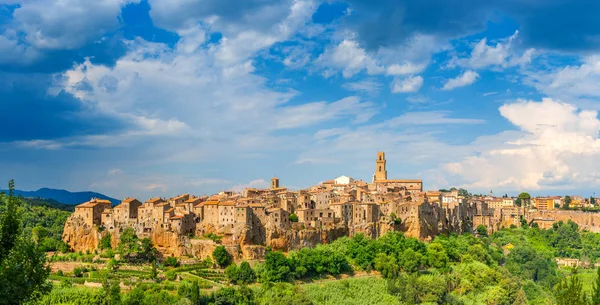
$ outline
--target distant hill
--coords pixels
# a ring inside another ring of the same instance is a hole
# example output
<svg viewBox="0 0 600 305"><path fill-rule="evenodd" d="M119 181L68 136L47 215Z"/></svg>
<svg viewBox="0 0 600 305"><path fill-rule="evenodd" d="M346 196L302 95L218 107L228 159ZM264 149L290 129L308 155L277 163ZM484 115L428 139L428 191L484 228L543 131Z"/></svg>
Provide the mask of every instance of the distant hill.
<svg viewBox="0 0 600 305"><path fill-rule="evenodd" d="M15 190L15 195L20 196L27 198L35 198L52 199L60 203L74 205L82 203L88 201L92 198L107 199L113 203L113 205L120 203L120 200L106 196L106 195L94 192L89 191L79 192L71 192L64 190L53 189L47 188L42 188L36 191L27 191Z"/></svg>

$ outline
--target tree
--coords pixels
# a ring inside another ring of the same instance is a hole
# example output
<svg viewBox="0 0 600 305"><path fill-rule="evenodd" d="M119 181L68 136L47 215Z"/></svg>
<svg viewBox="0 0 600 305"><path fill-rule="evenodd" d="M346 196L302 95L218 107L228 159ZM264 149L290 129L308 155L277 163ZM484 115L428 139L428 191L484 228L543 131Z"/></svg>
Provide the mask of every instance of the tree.
<svg viewBox="0 0 600 305"><path fill-rule="evenodd" d="M590 201L589 199L591 205L596 205L596 201L594 197L590 197Z"/></svg>
<svg viewBox="0 0 600 305"><path fill-rule="evenodd" d="M569 205L571 204L572 200L572 199L569 195L565 196L564 200L563 209L569 209Z"/></svg>
<svg viewBox="0 0 600 305"><path fill-rule="evenodd" d="M245 261L244 261L240 264L238 272L238 282L244 284L248 284L253 283L256 279L256 275L254 271L251 267L249 263Z"/></svg>
<svg viewBox="0 0 600 305"><path fill-rule="evenodd" d="M178 260L174 257L167 257L163 262L164 266L168 266L177 267L179 264Z"/></svg>
<svg viewBox="0 0 600 305"><path fill-rule="evenodd" d="M477 226L476 231L479 236L488 236L488 230L486 226L481 224Z"/></svg>
<svg viewBox="0 0 600 305"><path fill-rule="evenodd" d="M47 279L50 273L50 269L46 264L46 260L45 253L41 251L37 244L29 237L22 232L21 225L20 216L17 211L17 206L19 201L14 195L14 180L9 181L9 190L8 199L4 194L0 195L0 206L4 207L0 216L0 304L21 304L32 300L44 293L50 291L51 286Z"/></svg>
<svg viewBox="0 0 600 305"><path fill-rule="evenodd" d="M593 291L591 297L591 304L594 305L600 305L600 267L598 268L597 269L597 274L595 282L593 286Z"/></svg>
<svg viewBox="0 0 600 305"><path fill-rule="evenodd" d="M463 188L459 188L458 191L458 195L466 198L469 197L470 197L470 193L465 189Z"/></svg>
<svg viewBox="0 0 600 305"><path fill-rule="evenodd" d="M387 279L396 277L399 270L399 267L394 256L390 255L386 255L385 253L378 253L374 261L374 268L381 273L382 277Z"/></svg>
<svg viewBox="0 0 600 305"><path fill-rule="evenodd" d="M449 258L442 244L437 243L433 243L428 246L427 253L429 260L429 265L435 268L442 269L442 270L447 267L449 262Z"/></svg>
<svg viewBox="0 0 600 305"><path fill-rule="evenodd" d="M100 242L100 249L102 250L106 249L110 249L112 248L111 243L111 234L108 232L105 233L107 234L103 236Z"/></svg>
<svg viewBox="0 0 600 305"><path fill-rule="evenodd" d="M216 247L212 254L213 258L218 265L222 268L224 268L228 266L232 263L232 257L227 251L224 246L220 246Z"/></svg>
<svg viewBox="0 0 600 305"><path fill-rule="evenodd" d="M288 260L282 252L278 251L272 251L267 253L265 257L265 265L264 263L265 272L262 278L267 282L282 282L288 280L292 275L292 268L290 260Z"/></svg>
<svg viewBox="0 0 600 305"><path fill-rule="evenodd" d="M512 304L515 305L527 305L528 303L527 297L523 289L520 289L517 293L514 300Z"/></svg>
<svg viewBox="0 0 600 305"><path fill-rule="evenodd" d="M112 275L108 273L110 271L102 271L102 293L107 305L115 305L121 303L120 285L119 280L113 280Z"/></svg>
<svg viewBox="0 0 600 305"><path fill-rule="evenodd" d="M529 193L523 192L518 195L518 199L517 200L521 202L521 205L518 206L524 205L522 206L529 206L531 197Z"/></svg>
<svg viewBox="0 0 600 305"><path fill-rule="evenodd" d="M293 213L289 215L289 218L290 222L298 222L299 220L297 215Z"/></svg>
<svg viewBox="0 0 600 305"><path fill-rule="evenodd" d="M584 305L587 303L585 294L582 290L582 283L577 274L577 268L573 269L572 274L569 278L564 278L556 285L555 289L556 305Z"/></svg>

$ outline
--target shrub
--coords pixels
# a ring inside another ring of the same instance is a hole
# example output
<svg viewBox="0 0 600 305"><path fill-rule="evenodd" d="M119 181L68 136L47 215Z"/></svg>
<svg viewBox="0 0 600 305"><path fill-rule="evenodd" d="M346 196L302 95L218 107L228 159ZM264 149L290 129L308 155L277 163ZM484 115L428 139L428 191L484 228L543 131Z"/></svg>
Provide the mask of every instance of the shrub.
<svg viewBox="0 0 600 305"><path fill-rule="evenodd" d="M173 270L168 270L170 271L165 272L165 277L167 280L174 281L176 279L177 275L177 273Z"/></svg>
<svg viewBox="0 0 600 305"><path fill-rule="evenodd" d="M219 246L217 247L216 247L212 254L213 257L216 263L222 268L224 268L228 266L232 263L233 258L232 257L227 251L224 246Z"/></svg>
<svg viewBox="0 0 600 305"><path fill-rule="evenodd" d="M297 215L293 213L289 215L289 218L290 222L298 222L299 220Z"/></svg>
<svg viewBox="0 0 600 305"><path fill-rule="evenodd" d="M168 257L164 260L163 265L165 266L169 266L176 267L180 264L179 263L175 257Z"/></svg>
<svg viewBox="0 0 600 305"><path fill-rule="evenodd" d="M76 267L75 269L74 267L73 273L75 277L82 277L83 273L82 269L78 267Z"/></svg>
<svg viewBox="0 0 600 305"><path fill-rule="evenodd" d="M101 250L108 249L112 249L111 242L111 234L107 232L108 233L104 236L102 238L100 242L100 248Z"/></svg>

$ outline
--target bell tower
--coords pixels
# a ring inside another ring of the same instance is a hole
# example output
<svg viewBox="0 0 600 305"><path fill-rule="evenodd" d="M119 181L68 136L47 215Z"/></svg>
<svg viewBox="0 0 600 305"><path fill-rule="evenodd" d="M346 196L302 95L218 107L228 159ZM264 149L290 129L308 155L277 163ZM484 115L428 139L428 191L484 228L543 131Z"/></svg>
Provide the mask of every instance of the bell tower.
<svg viewBox="0 0 600 305"><path fill-rule="evenodd" d="M373 180L375 182L386 180L387 180L387 175L386 164L385 153L383 152L378 152L377 155L376 165L376 169Z"/></svg>
<svg viewBox="0 0 600 305"><path fill-rule="evenodd" d="M273 177L271 180L271 188L274 189L279 188L279 179L277 177Z"/></svg>

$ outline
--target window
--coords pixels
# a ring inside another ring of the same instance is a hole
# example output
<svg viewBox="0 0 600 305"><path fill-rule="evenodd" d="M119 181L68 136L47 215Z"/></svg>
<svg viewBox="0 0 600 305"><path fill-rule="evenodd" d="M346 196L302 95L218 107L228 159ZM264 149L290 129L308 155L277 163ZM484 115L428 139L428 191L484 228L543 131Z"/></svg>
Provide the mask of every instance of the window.
<svg viewBox="0 0 600 305"><path fill-rule="evenodd" d="M382 170L382 167L380 165L379 167L379 172L383 171Z"/></svg>

